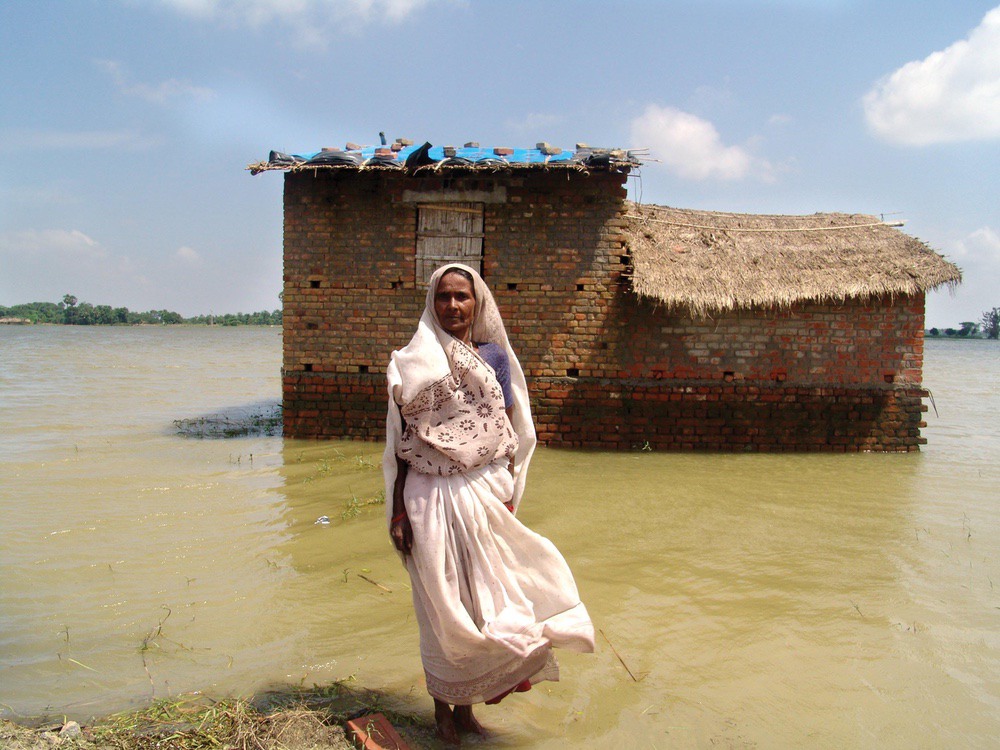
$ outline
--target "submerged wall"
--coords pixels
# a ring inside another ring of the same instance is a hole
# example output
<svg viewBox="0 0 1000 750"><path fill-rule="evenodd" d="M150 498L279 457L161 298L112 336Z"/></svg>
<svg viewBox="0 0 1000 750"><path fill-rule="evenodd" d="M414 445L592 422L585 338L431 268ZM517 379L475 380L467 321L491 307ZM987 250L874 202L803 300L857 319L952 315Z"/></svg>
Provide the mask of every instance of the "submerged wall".
<svg viewBox="0 0 1000 750"><path fill-rule="evenodd" d="M554 445L621 448L744 450L915 450L920 443L923 299L906 297L840 305L800 305L787 310L734 313L709 320L681 318L634 296L627 282L629 262L623 236L624 174L560 171L456 177L321 171L285 175L284 414L286 436L382 439L385 419L384 372L390 351L408 342L424 304L425 289L415 277L417 205L430 202L480 202L484 208L483 275L493 290L527 376L540 441Z"/></svg>
<svg viewBox="0 0 1000 750"><path fill-rule="evenodd" d="M799 305L787 310L735 313L715 319L695 320L673 317L630 299L621 299L620 310L631 322L615 349L621 369L615 374L601 367L581 366L579 378L542 378L536 384L536 421L546 441L568 445L727 450L915 451L920 444L925 392L920 388L923 344L923 300L896 298L851 305Z"/></svg>

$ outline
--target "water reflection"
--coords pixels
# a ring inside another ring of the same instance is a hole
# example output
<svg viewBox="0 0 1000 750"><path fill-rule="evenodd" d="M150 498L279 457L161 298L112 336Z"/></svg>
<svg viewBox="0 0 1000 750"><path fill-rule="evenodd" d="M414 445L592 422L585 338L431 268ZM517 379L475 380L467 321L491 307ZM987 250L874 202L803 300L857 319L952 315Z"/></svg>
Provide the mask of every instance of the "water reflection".
<svg viewBox="0 0 1000 750"><path fill-rule="evenodd" d="M354 677L368 687L411 695L420 676L407 574L392 549L385 532L380 446L355 442L312 442L287 440L283 451L284 519L288 535L281 547L283 558L300 575L283 589L289 626L301 629L309 648L304 670L311 682ZM330 524L316 524L319 517L328 516Z"/></svg>
<svg viewBox="0 0 1000 750"><path fill-rule="evenodd" d="M677 716L684 716L682 740L696 743L782 735L790 720L787 707L810 695L804 720L815 733L843 707L836 698L857 691L859 670L873 687L885 678L877 665L900 629L884 604L899 597L896 559L911 534L912 499L921 456L691 456L641 453L601 454L539 449L521 514L524 521L555 541L569 560L601 634L597 656L563 655L565 681L485 712L487 721L501 731L501 744L537 743L540 735L554 744L565 734L590 747L610 724L618 738L678 733ZM354 504L380 492L379 447L356 443L286 444L282 469L288 536L281 549L300 577L284 590L290 616L306 629L315 654L313 677L350 675L427 710L406 577L386 539L381 508ZM331 517L328 527L313 523L321 514Z"/></svg>
<svg viewBox="0 0 1000 750"><path fill-rule="evenodd" d="M894 578L886 548L898 542L906 527L907 489L915 477L916 461L886 464L887 457L601 455L542 453L525 514L536 527L555 538L572 564L595 621L643 681L635 685L607 653L600 654L601 665L587 665L582 679L623 688L589 697L598 722L627 711L634 716L637 741L664 720L649 718L647 709L683 716L686 740L706 743L724 737L732 720L746 736L757 736L771 711L790 721L782 702L798 699L804 675L827 673L845 661L859 624L873 615L873 603Z"/></svg>

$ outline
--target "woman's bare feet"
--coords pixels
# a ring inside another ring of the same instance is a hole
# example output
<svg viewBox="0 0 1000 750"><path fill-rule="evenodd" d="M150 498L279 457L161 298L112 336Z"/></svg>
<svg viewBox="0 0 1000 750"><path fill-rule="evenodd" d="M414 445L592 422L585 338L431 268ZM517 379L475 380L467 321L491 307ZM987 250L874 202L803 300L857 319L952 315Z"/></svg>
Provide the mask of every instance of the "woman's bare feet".
<svg viewBox="0 0 1000 750"><path fill-rule="evenodd" d="M456 727L456 722L451 707L447 704L434 698L435 708L435 719L438 736L444 743L457 746L461 744Z"/></svg>
<svg viewBox="0 0 1000 750"><path fill-rule="evenodd" d="M459 731L481 735L486 735L486 730L473 715L472 709L472 705L455 705L453 715L454 724Z"/></svg>

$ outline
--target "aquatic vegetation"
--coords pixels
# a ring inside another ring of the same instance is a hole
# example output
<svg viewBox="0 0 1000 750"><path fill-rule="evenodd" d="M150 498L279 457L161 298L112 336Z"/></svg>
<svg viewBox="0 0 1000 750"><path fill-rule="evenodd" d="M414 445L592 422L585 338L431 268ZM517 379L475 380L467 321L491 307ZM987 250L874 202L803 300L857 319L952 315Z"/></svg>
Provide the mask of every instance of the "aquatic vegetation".
<svg viewBox="0 0 1000 750"><path fill-rule="evenodd" d="M173 423L179 434L188 437L208 439L220 439L240 437L265 437L282 435L282 407L281 403L251 406L244 411L236 410L232 413L220 413L191 418L173 420Z"/></svg>
<svg viewBox="0 0 1000 750"><path fill-rule="evenodd" d="M364 499L360 499L352 493L352 498L347 502L347 506L341 515L342 520L346 520L360 516L364 508L372 506L384 505L385 501L385 492L383 488L377 492L374 496Z"/></svg>

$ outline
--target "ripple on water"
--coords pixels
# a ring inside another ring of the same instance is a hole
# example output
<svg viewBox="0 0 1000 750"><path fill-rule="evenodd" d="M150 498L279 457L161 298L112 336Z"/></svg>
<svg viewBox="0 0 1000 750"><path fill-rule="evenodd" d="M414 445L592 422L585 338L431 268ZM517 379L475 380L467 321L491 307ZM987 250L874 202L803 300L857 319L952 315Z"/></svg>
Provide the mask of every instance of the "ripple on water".
<svg viewBox="0 0 1000 750"><path fill-rule="evenodd" d="M686 455L538 450L520 517L556 543L569 561L600 634L596 655L560 654L564 678L481 712L508 747L948 747L989 747L1000 733L1000 595L1000 512L996 509L1000 440L997 348L964 348L928 342L926 371L939 413L928 412L927 449L911 455ZM386 541L381 506L365 504L381 490L377 444L284 441L280 437L192 441L173 434L172 422L280 398L280 338L275 331L176 329L67 330L55 327L1 335L5 423L0 438L2 535L0 539L0 702L28 715L49 710L82 718L184 690L245 694L273 683L307 684L355 676L360 684L385 690L391 705L428 712L406 573Z"/></svg>

